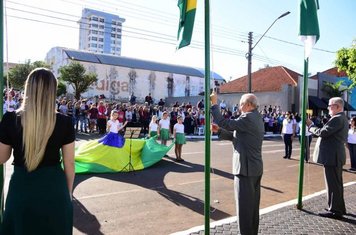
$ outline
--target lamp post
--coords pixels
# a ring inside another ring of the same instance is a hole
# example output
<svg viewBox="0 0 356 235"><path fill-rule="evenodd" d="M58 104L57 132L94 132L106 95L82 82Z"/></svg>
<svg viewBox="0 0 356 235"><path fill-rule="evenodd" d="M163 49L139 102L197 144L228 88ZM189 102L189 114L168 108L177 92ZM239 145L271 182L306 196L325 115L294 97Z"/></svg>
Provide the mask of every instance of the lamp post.
<svg viewBox="0 0 356 235"><path fill-rule="evenodd" d="M252 57L252 51L265 35L269 30L275 23L278 20L291 13L288 11L281 15L276 19L274 21L264 33L254 45L252 47L252 36L253 32L249 32L248 35L248 45L249 43L248 52L245 56L248 61L248 93L251 93L252 91L252 77L251 73Z"/></svg>

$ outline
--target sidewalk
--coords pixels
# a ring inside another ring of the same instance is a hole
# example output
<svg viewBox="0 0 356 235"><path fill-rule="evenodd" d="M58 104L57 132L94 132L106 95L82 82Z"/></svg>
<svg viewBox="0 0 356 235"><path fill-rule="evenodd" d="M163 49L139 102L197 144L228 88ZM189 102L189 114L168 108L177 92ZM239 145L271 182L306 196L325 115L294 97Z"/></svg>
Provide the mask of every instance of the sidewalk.
<svg viewBox="0 0 356 235"><path fill-rule="evenodd" d="M332 235L337 234L356 234L356 181L344 184L344 195L347 213L342 220L319 217L318 213L323 211L327 203L325 190L314 194L303 197L303 209L301 210L296 209L297 199L260 210L260 219L259 234L312 234L328 234ZM236 216L211 223L210 234L238 234L238 226L236 220ZM190 234L193 235L204 235L204 226L199 226L185 231L174 233L176 235Z"/></svg>

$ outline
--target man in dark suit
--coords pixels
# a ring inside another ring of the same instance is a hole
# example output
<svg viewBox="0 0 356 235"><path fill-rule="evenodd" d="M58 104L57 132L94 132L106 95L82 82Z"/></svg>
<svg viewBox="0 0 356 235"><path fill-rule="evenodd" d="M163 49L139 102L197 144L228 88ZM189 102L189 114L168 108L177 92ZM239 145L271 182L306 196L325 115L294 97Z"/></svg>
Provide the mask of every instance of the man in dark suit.
<svg viewBox="0 0 356 235"><path fill-rule="evenodd" d="M328 206L327 211L319 213L320 216L340 219L346 212L343 189L342 168L346 161L345 144L347 143L348 131L348 121L343 111L344 101L339 97L330 98L328 107L331 118L322 128L314 127L308 119L307 124L310 132L319 137L319 139L315 147L315 152L317 159L317 163L323 164L327 193Z"/></svg>
<svg viewBox="0 0 356 235"><path fill-rule="evenodd" d="M241 115L236 120L226 119L221 115L219 107L217 104L217 96L214 91L211 96L211 101L212 105L211 110L215 124L212 124L212 131L218 133L219 138L232 141L234 149L233 156L233 171L234 177L236 207L240 231L242 235L254 235L258 233L259 219L260 189L263 171L262 152L262 143L264 135L264 126L262 118L257 109L257 97L252 94L244 94L240 100L240 106Z"/></svg>

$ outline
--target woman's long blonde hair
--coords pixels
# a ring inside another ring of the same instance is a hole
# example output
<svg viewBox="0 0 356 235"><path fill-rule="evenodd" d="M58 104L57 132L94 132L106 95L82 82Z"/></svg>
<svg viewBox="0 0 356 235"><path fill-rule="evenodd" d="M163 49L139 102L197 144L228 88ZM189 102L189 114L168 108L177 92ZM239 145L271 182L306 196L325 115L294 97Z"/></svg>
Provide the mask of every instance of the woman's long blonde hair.
<svg viewBox="0 0 356 235"><path fill-rule="evenodd" d="M54 129L56 121L56 100L57 80L51 71L45 68L37 68L32 71L27 78L25 85L24 98L22 105L18 111L21 116L21 122L23 129L23 144L25 159L25 164L29 172L35 170L43 159L46 147L49 139Z"/></svg>

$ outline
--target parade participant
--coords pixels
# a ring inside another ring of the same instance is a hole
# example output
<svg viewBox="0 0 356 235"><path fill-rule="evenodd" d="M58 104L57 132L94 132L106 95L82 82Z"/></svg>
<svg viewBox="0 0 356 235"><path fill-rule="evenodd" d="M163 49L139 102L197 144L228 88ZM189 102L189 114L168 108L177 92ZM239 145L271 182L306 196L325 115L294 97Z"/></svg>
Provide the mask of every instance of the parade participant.
<svg viewBox="0 0 356 235"><path fill-rule="evenodd" d="M10 182L3 219L0 228L0 234L72 234L73 226L73 216L72 193L74 177L74 148L75 134L71 118L56 112L56 102L57 80L51 71L45 68L37 68L29 74L25 83L24 100L21 107L15 112L9 112L4 115L0 125L0 164L5 163L10 157L13 148L14 169Z"/></svg>
<svg viewBox="0 0 356 235"><path fill-rule="evenodd" d="M157 117L156 115L153 115L151 121L149 125L149 137L153 137L157 135L158 131L157 133L158 130Z"/></svg>
<svg viewBox="0 0 356 235"><path fill-rule="evenodd" d="M183 144L186 144L186 141L184 132L183 117L179 115L177 118L177 123L174 125L173 130L173 134L175 141L175 149L176 161L184 161L181 156L182 154L182 148Z"/></svg>
<svg viewBox="0 0 356 235"><path fill-rule="evenodd" d="M106 145L119 148L123 147L125 143L124 137L118 132L122 129L127 125L127 121L123 124L118 121L118 111L116 110L112 110L111 112L110 119L107 123L107 135L106 135L97 142L102 143Z"/></svg>
<svg viewBox="0 0 356 235"><path fill-rule="evenodd" d="M245 94L241 97L239 106L241 113L238 119L234 120L226 119L222 116L217 103L218 97L214 91L210 97L212 106L211 111L215 124L212 125L212 131L218 133L220 139L231 140L234 148L233 159L233 168L235 191L235 197L239 228L242 235L249 234L254 235L258 235L261 180L263 172L262 151L262 143L264 135L264 126L262 118L257 109L258 105L256 96L252 94Z"/></svg>
<svg viewBox="0 0 356 235"><path fill-rule="evenodd" d="M347 142L348 132L349 127L347 119L344 113L344 101L339 97L334 97L329 100L328 108L331 118L323 127L319 128L313 126L311 120L307 119L307 124L309 127L309 131L318 137L318 139L314 150L314 154L316 158L316 162L322 164L324 167L324 172L327 194L328 211L319 213L319 216L340 219L346 213L346 209L344 199L344 193L342 172L346 159L346 155L345 146Z"/></svg>
<svg viewBox="0 0 356 235"><path fill-rule="evenodd" d="M161 140L161 144L163 145L167 145L167 140L169 139L169 135L170 121L168 117L168 112L164 110L162 118L159 122L159 127L158 132L159 130L158 135L160 136Z"/></svg>

